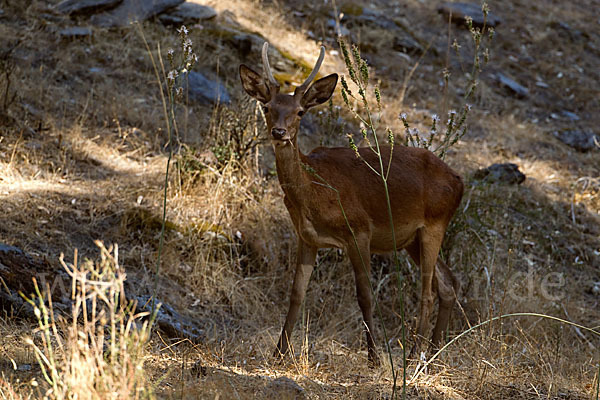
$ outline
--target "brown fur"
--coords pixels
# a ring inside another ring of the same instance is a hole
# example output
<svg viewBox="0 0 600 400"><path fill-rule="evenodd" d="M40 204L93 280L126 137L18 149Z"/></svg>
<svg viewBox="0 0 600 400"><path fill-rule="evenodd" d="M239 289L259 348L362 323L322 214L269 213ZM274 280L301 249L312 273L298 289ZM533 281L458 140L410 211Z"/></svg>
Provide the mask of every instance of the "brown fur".
<svg viewBox="0 0 600 400"><path fill-rule="evenodd" d="M279 94L279 87L271 86L256 73L245 66L240 66L240 74L245 91L265 104L268 131L272 134L279 182L285 194L284 200L298 235L297 265L290 300L290 307L275 354L285 354L289 349L289 338L296 321L313 268L318 248L336 247L346 249L354 269L358 301L366 327L369 360L375 364L379 363L373 332L372 302L370 284L370 254L405 248L421 269L422 288L420 313L417 333L421 337L427 337L430 316L433 306L433 292L437 292L441 304L433 334L433 344L439 343L449 320L458 284L448 267L437 256L448 224L459 204L463 193L462 178L429 150L399 146L394 147L388 178L388 187L396 241L393 241L383 180L366 163L376 171L380 171L380 160L370 148L360 148L360 158L349 148L317 148L307 155L300 153L297 144L297 133L301 117L306 109L329 100L337 81L337 75L331 75L317 81L305 92L292 95ZM386 172L390 155L390 147L383 147L381 151L383 164Z"/></svg>

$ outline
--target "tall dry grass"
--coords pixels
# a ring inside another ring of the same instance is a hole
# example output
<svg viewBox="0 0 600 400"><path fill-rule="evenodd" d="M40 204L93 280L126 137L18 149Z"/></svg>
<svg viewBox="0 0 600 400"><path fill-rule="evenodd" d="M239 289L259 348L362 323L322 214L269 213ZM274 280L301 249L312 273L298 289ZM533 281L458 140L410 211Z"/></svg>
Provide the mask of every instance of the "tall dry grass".
<svg viewBox="0 0 600 400"><path fill-rule="evenodd" d="M71 292L72 306L69 315L63 316L53 307L49 289L41 290L36 286L36 296L26 299L33 309L39 323L31 337L25 338L25 343L31 346L45 382L37 391L45 397L53 399L108 399L147 398L152 396L152 385L147 379L143 368L152 322L147 313L137 313L135 304L127 299L124 287L126 273L120 264L117 246L106 248L101 242L97 242L101 258L95 262L88 260L80 262L75 254L73 264L67 265L61 257L61 264L72 280Z"/></svg>

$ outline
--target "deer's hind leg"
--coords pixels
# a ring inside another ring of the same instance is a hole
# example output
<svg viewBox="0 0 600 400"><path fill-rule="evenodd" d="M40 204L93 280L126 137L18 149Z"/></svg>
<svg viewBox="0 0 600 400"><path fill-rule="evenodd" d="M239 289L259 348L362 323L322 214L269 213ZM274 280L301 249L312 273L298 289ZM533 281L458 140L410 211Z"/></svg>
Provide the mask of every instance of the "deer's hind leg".
<svg viewBox="0 0 600 400"><path fill-rule="evenodd" d="M432 342L435 347L439 346L443 337L447 331L454 304L456 300L456 295L460 287L459 283L447 265L438 257L436 265L435 277L434 282L434 286L437 291L439 302L439 310L435 326L433 331Z"/></svg>
<svg viewBox="0 0 600 400"><path fill-rule="evenodd" d="M445 231L445 227L437 226L421 228L413 242L405 248L413 260L420 266L421 274L421 301L419 319L417 328L418 340L427 339L430 326L430 318L433 307L433 292L436 292L439 300L439 310L432 340L435 345L439 344L442 334L446 330L455 298L455 280L450 270L438 257L439 252ZM413 349L412 354L420 346L416 345Z"/></svg>

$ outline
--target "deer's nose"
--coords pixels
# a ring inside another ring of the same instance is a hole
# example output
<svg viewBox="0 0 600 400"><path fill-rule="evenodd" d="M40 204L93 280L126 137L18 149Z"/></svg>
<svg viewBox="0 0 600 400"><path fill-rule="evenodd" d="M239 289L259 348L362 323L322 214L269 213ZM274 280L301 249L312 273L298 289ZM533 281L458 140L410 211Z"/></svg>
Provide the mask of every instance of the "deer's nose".
<svg viewBox="0 0 600 400"><path fill-rule="evenodd" d="M271 131L272 137L278 140L280 140L284 137L286 133L286 129L278 128L273 128Z"/></svg>

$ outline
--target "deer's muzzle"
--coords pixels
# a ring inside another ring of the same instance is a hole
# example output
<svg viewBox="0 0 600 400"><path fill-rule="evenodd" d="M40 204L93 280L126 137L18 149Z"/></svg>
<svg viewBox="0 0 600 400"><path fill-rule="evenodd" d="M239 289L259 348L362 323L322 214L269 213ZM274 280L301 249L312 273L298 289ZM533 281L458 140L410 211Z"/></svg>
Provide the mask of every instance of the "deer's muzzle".
<svg viewBox="0 0 600 400"><path fill-rule="evenodd" d="M271 131L271 133L274 139L279 140L283 140L287 132L286 129L278 128L273 128Z"/></svg>

